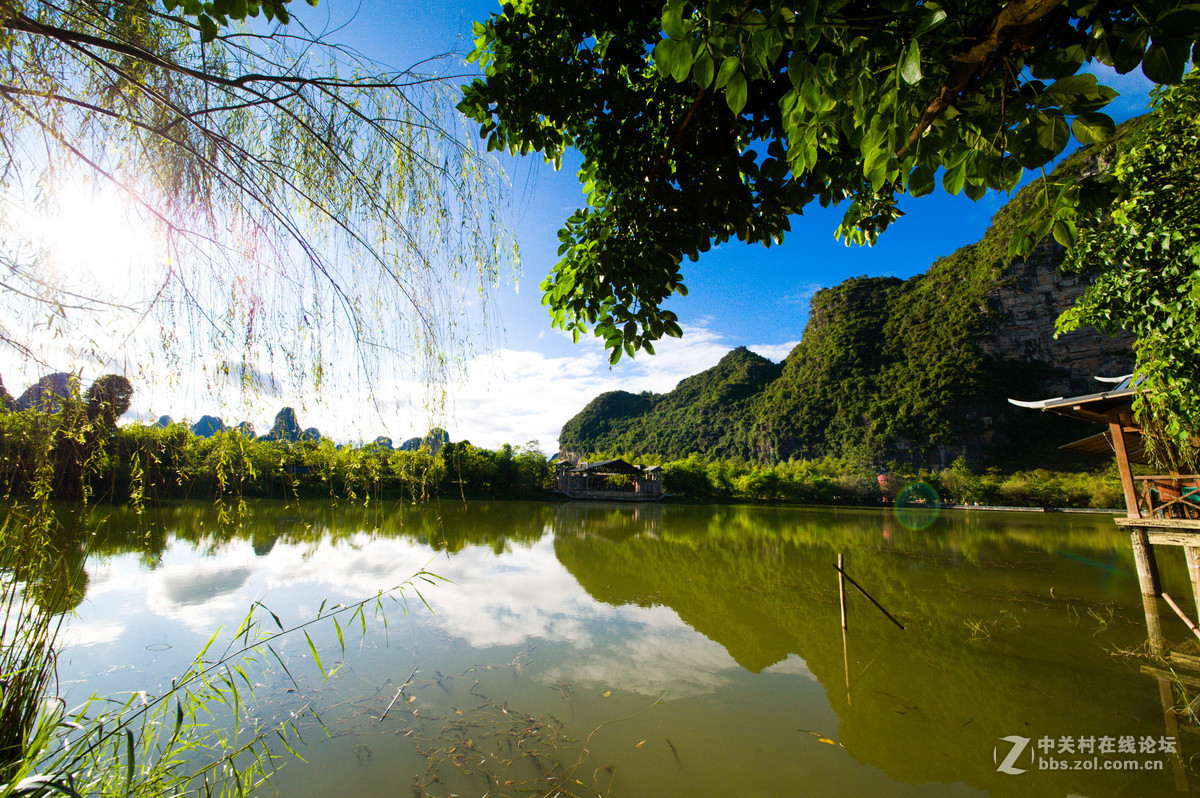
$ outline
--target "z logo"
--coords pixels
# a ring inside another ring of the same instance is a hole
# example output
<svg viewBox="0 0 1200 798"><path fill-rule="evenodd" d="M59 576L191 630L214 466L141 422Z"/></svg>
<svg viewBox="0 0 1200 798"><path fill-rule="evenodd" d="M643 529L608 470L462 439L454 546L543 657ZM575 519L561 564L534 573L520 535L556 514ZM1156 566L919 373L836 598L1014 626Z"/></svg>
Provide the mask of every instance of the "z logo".
<svg viewBox="0 0 1200 798"><path fill-rule="evenodd" d="M1014 766L1018 758L1029 744L1030 738L1012 735L999 739L1011 743L1012 747L1003 760L998 765L997 770L1002 773L1016 775L1026 772L1025 769ZM997 748L993 749L993 760L997 761L998 756Z"/></svg>

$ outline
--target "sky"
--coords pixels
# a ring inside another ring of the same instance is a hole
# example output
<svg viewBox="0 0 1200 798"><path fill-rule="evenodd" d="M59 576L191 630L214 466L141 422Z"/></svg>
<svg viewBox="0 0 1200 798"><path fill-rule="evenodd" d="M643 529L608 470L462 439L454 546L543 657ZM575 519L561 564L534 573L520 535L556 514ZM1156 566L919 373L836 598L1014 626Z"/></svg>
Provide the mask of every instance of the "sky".
<svg viewBox="0 0 1200 798"><path fill-rule="evenodd" d="M672 297L664 306L679 315L683 339L664 339L653 357L642 354L609 367L601 342L588 336L577 343L551 326L537 286L557 260L557 229L584 199L575 175L578 158L568 158L559 172L534 157L501 159L512 189L504 210L520 248L520 270L497 287L492 298L492 324L479 338L483 342L446 386L445 401L429 401L429 392L400 368L384 369L371 384L344 384L331 394L290 395L272 390L213 392L213 382L184 374L134 373L135 397L127 420L151 422L162 415L193 421L206 414L221 416L230 425L246 420L265 433L280 406L294 405L302 427L314 426L339 442L369 440L384 434L398 442L440 425L452 438L488 447L534 442L541 451L553 453L562 425L602 392L614 390L666 392L682 379L710 367L730 350L742 345L777 362L801 340L814 292L862 275L908 277L925 271L934 260L979 239L1007 197L992 193L977 202L940 193L900 204L905 213L872 247L846 247L833 237L842 210L816 208L795 219L783 244L769 248L729 241L682 267L688 297ZM359 3L323 0L315 10L302 12L309 27L337 29L332 35L384 64L401 67L447 51L466 53L471 47L471 23L498 8L494 2L399 4L370 0ZM79 198L89 209L87 227L70 217L76 235L64 239L51 231L62 228L64 219L30 220L29 229L46 226L45 237L64 249L63 262L96 258L96 251L121 251L131 258L155 259L154 243L124 222L122 202ZM1118 122L1145 111L1149 84L1139 72L1121 77L1108 71L1099 77L1124 95L1106 109ZM4 385L16 396L39 375L38 369L8 353L0 356ZM136 267L114 266L128 296L144 296L153 290ZM131 370L127 361L112 363L107 370ZM83 374L83 383L100 374L94 366Z"/></svg>

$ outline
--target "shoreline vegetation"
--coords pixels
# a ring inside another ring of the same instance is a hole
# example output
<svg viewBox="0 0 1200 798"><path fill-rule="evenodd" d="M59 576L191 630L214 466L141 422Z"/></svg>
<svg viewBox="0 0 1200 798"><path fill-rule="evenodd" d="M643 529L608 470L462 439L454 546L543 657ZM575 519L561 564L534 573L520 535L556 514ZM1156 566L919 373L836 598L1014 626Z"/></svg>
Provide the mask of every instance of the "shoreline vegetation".
<svg viewBox="0 0 1200 798"><path fill-rule="evenodd" d="M554 458L549 458L532 442L520 448L506 444L493 451L461 440L408 451L379 444L337 445L329 439L290 441L252 439L234 427L207 437L196 436L182 422L163 426L106 423L103 417L92 419L66 400L57 412L25 410L0 413L0 490L6 499L61 499L139 505L172 499L327 498L337 501L424 501L442 498L554 498ZM624 460L663 467L665 491L676 500L705 503L740 502L877 505L906 500L908 486L928 486L915 501L964 506L1106 509L1121 506L1120 479L1111 463L1091 472L991 469L975 473L960 459L947 468L913 468L895 464L885 467L836 456L762 464L736 459L725 460L693 454L677 460L639 454ZM620 452L602 452L587 459L619 458Z"/></svg>
<svg viewBox="0 0 1200 798"><path fill-rule="evenodd" d="M246 714L250 697L234 677L273 657L289 669L271 645L283 636L301 634L323 681L329 675L307 630L313 623L334 624L340 642L343 624L333 614L352 612L343 622L366 633L366 606L402 596L413 579L347 608L339 606L287 628L269 608L257 603L214 662L205 653L218 650L219 629L172 688L159 695L97 696L71 710L58 697L54 674L63 621L72 601L34 570L34 563L64 572L56 585L79 585L93 538L71 558L55 541L61 504L126 504L140 515L145 506L190 499L212 500L219 527L240 529L247 499L321 499L380 512L386 505L449 498L554 498L555 463L533 444L492 450L430 434L415 452L380 443L340 447L328 439L254 439L235 427L201 438L180 422L164 426L116 425L122 392L97 390L61 398L53 413L35 409L0 411L0 490L10 509L0 532L4 591L0 600L5 626L35 631L15 635L0 675L34 674L31 683L5 692L0 705L0 794L120 795L196 794L241 795L252 791L303 744L295 713L263 724ZM972 473L961 460L946 469L882 470L867 463L831 457L766 465L692 455L684 459L634 458L663 468L665 486L680 501L708 503L776 503L881 505L910 496L926 507L944 502L1069 507L1112 507L1122 493L1114 470L1078 474L1044 471ZM234 726L230 735L203 721L208 716L227 718ZM430 582L438 577L421 571L415 578Z"/></svg>

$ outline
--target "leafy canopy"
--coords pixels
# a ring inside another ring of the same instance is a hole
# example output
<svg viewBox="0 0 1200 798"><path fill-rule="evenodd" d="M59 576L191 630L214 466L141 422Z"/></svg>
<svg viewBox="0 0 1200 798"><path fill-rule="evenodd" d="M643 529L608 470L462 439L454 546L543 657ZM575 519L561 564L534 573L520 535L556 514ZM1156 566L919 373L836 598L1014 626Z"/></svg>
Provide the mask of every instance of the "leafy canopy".
<svg viewBox="0 0 1200 798"><path fill-rule="evenodd" d="M613 362L680 330L675 315L660 306L672 293L686 294L680 264L731 238L770 245L790 230L790 218L812 203L846 206L840 234L847 242L870 243L899 215L897 196L928 194L937 188L978 199L989 190L1013 190L1025 169L1040 168L1061 153L1073 136L1081 144L1105 140L1115 127L1101 110L1117 93L1080 69L1096 60L1124 74L1138 67L1156 83L1178 82L1200 32L1200 10L1177 0L1155 0L1137 5L1121 0L972 0L948 5L934 0L808 0L802 3L670 0L662 6L635 2L597 3L580 0L516 0L476 27L475 58L486 74L466 88L459 108L478 123L490 149L540 153L557 164L570 146L584 156L579 176L588 201L561 228L560 259L542 285L554 324L577 335L591 327L605 342ZM1069 241L1072 225L1051 215L1027 246L1048 232Z"/></svg>
<svg viewBox="0 0 1200 798"><path fill-rule="evenodd" d="M1200 443L1195 436L1200 429L1200 183L1200 72L1193 70L1179 86L1155 91L1153 115L1137 132L1107 175L1093 180L1104 182L1117 199L1110 207L1079 219L1079 240L1069 253L1067 268L1098 273L1094 283L1074 307L1059 320L1059 330L1071 330L1090 324L1109 331L1124 329L1136 334L1135 348L1142 388L1136 409L1144 426L1170 445L1159 455L1174 467L1191 470L1200 463Z"/></svg>

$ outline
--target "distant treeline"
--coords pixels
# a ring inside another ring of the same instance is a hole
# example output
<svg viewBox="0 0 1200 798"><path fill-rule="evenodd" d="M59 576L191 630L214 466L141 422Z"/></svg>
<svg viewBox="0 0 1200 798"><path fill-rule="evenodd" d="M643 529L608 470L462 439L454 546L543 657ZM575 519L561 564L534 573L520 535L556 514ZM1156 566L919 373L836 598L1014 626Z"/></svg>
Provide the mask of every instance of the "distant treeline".
<svg viewBox="0 0 1200 798"><path fill-rule="evenodd" d="M554 487L554 463L533 447L487 449L464 442L446 442L434 451L424 445L417 451L394 450L383 445L337 446L330 439L287 441L250 438L234 427L203 438L178 423L165 426L116 425L113 413L89 409L88 401L67 399L53 412L30 410L0 412L0 489L4 497L144 503L166 499L330 497L367 501L382 499L419 501L445 496L537 497ZM665 491L683 499L703 501L762 501L875 504L896 499L909 484L929 485L944 502L1003 505L1111 508L1122 505L1121 485L1114 468L1101 473L1070 473L1039 470L1004 474L995 469L975 474L960 460L947 469L884 472L847 458L795 459L771 465L693 456L667 461L651 456L625 457L631 462L662 465Z"/></svg>
<svg viewBox="0 0 1200 798"><path fill-rule="evenodd" d="M139 503L164 499L230 497L329 497L369 500L377 498L421 500L443 495L498 496L529 496L538 494L551 484L553 468L545 455L530 448L519 449L507 444L494 451L463 442L443 444L435 454L425 447L417 451L394 450L383 445L337 446L329 438L292 442L250 438L234 427L205 438L195 435L182 423L159 426L105 424L77 411L69 399L54 413L29 410L0 413L0 489L4 496Z"/></svg>
<svg viewBox="0 0 1200 798"><path fill-rule="evenodd" d="M932 488L940 499L948 503L1017 506L1089 508L1118 508L1123 506L1122 488L1115 465L1100 473L1055 472L1041 469L1002 474L997 468L974 474L961 459L947 469L914 471L902 469L884 472L852 460L830 456L813 460L795 459L771 465L710 459L694 455L687 458L666 461L650 456L638 457L638 462L662 465L665 490L671 494L698 500L744 500L810 503L850 503L877 504L883 501L895 501L908 486L920 482ZM608 453L602 457L616 457L620 454Z"/></svg>

